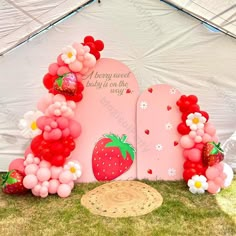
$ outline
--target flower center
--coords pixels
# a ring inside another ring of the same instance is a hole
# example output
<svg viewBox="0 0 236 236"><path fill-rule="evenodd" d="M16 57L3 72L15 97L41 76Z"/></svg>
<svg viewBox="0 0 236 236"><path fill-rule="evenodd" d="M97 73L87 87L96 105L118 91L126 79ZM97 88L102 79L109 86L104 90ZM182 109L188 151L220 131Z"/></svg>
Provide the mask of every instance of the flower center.
<svg viewBox="0 0 236 236"><path fill-rule="evenodd" d="M71 167L70 170L70 172L75 173L76 172L76 168L75 167Z"/></svg>
<svg viewBox="0 0 236 236"><path fill-rule="evenodd" d="M32 130L36 130L38 128L36 122L37 121L33 121L31 124L31 128Z"/></svg>
<svg viewBox="0 0 236 236"><path fill-rule="evenodd" d="M200 181L196 181L195 184L194 184L196 188L201 188L202 187L202 183Z"/></svg>
<svg viewBox="0 0 236 236"><path fill-rule="evenodd" d="M73 56L72 52L68 52L67 55L68 58L71 58Z"/></svg>
<svg viewBox="0 0 236 236"><path fill-rule="evenodd" d="M199 122L199 118L195 117L192 121L194 124L198 124Z"/></svg>

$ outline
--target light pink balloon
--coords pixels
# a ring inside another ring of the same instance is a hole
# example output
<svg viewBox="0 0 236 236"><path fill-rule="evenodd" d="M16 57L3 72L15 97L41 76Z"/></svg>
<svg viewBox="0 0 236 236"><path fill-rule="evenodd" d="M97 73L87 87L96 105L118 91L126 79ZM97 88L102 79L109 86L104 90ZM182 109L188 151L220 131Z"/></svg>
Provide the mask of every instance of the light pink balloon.
<svg viewBox="0 0 236 236"><path fill-rule="evenodd" d="M63 168L61 167L52 166L50 170L51 170L51 178L55 179L59 178L60 173L62 172Z"/></svg>
<svg viewBox="0 0 236 236"><path fill-rule="evenodd" d="M53 96L53 102L65 102L66 100L66 98L61 94L57 94Z"/></svg>
<svg viewBox="0 0 236 236"><path fill-rule="evenodd" d="M201 143L203 140L201 136L196 136L194 140L196 143Z"/></svg>
<svg viewBox="0 0 236 236"><path fill-rule="evenodd" d="M188 158L188 154L189 150L187 149L186 149L183 151L183 155L186 160Z"/></svg>
<svg viewBox="0 0 236 236"><path fill-rule="evenodd" d="M195 143L194 142L189 136L190 135L185 135L183 136L182 136L180 140L180 144L182 148L188 149L193 147Z"/></svg>
<svg viewBox="0 0 236 236"><path fill-rule="evenodd" d="M209 134L205 133L202 138L202 142L205 143L212 141L212 138Z"/></svg>
<svg viewBox="0 0 236 236"><path fill-rule="evenodd" d="M80 61L76 60L75 61L69 64L69 67L71 71L76 73L81 71L81 70L83 67L83 65Z"/></svg>
<svg viewBox="0 0 236 236"><path fill-rule="evenodd" d="M212 194L215 194L219 192L220 191L220 187L216 184L215 185L214 181L210 181L212 180L208 181L208 187L207 191Z"/></svg>
<svg viewBox="0 0 236 236"><path fill-rule="evenodd" d="M201 151L199 149L195 148L194 148L188 151L188 159L193 162L199 162L201 159Z"/></svg>
<svg viewBox="0 0 236 236"><path fill-rule="evenodd" d="M35 191L34 187L31 191L34 196L40 196L39 193L40 192Z"/></svg>
<svg viewBox="0 0 236 236"><path fill-rule="evenodd" d="M76 73L76 75L77 81L82 82L82 74L80 73ZM82 71L84 69L83 67ZM86 67L86 69L87 69L87 68Z"/></svg>
<svg viewBox="0 0 236 236"><path fill-rule="evenodd" d="M214 136L216 133L216 129L213 124L212 124L209 122L207 122L204 127L205 133L209 134L210 136Z"/></svg>
<svg viewBox="0 0 236 236"><path fill-rule="evenodd" d="M69 196L71 193L71 187L67 184L60 184L58 188L57 193L61 198L65 198Z"/></svg>
<svg viewBox="0 0 236 236"><path fill-rule="evenodd" d="M79 137L81 133L81 126L78 122L74 120L70 120L69 123L70 134L74 139Z"/></svg>
<svg viewBox="0 0 236 236"><path fill-rule="evenodd" d="M40 190L40 195L43 194L43 195L47 193L48 193L48 188L46 186L42 186Z"/></svg>
<svg viewBox="0 0 236 236"><path fill-rule="evenodd" d="M189 136L190 138L194 139L196 136L196 131L190 131Z"/></svg>
<svg viewBox="0 0 236 236"><path fill-rule="evenodd" d="M208 167L208 169L206 171L206 176L208 180L214 180L215 178L220 176L220 171L216 168L213 166L212 167Z"/></svg>
<svg viewBox="0 0 236 236"><path fill-rule="evenodd" d="M82 70L80 72L81 75L85 75L89 70L89 67L85 67L85 65Z"/></svg>
<svg viewBox="0 0 236 236"><path fill-rule="evenodd" d="M37 194L38 192L38 196L39 195L41 187L41 183L39 181L38 184L31 190L34 190Z"/></svg>
<svg viewBox="0 0 236 236"><path fill-rule="evenodd" d="M27 175L31 174L36 175L37 172L39 168L39 166L35 164L30 164L26 166L25 169L25 174Z"/></svg>
<svg viewBox="0 0 236 236"><path fill-rule="evenodd" d="M34 188L37 184L38 182L38 180L36 176L31 174L26 176L25 176L23 180L23 184L25 188L30 189Z"/></svg>
<svg viewBox="0 0 236 236"><path fill-rule="evenodd" d="M83 55L84 53L84 48L82 44L80 43L74 42L72 45L75 50L76 48L77 55Z"/></svg>
<svg viewBox="0 0 236 236"><path fill-rule="evenodd" d="M216 168L221 172L223 172L224 167L224 163L222 162L219 163L213 166Z"/></svg>
<svg viewBox="0 0 236 236"><path fill-rule="evenodd" d="M14 159L13 162L12 160L8 168L9 171L13 170L17 170L21 172L23 175L25 172L24 160L25 161L23 158L16 158L18 159Z"/></svg>
<svg viewBox="0 0 236 236"><path fill-rule="evenodd" d="M219 141L219 137L216 135L212 137L212 141L214 141L216 143L220 142Z"/></svg>
<svg viewBox="0 0 236 236"><path fill-rule="evenodd" d="M39 167L50 168L51 166L52 165L48 162L44 160L43 160L39 163Z"/></svg>
<svg viewBox="0 0 236 236"><path fill-rule="evenodd" d="M50 93L47 94L40 98L40 99L37 104L38 111L39 110L43 112L45 112L45 111L52 102L53 97L54 95Z"/></svg>
<svg viewBox="0 0 236 236"><path fill-rule="evenodd" d="M48 192L44 193L40 193L40 197L42 198L46 198L48 196Z"/></svg>
<svg viewBox="0 0 236 236"><path fill-rule="evenodd" d="M60 76L70 72L70 69L66 66L62 66L58 68L60 69L57 70L57 74Z"/></svg>
<svg viewBox="0 0 236 236"><path fill-rule="evenodd" d="M68 170L66 171L61 172L61 174L59 176L59 181L64 184L68 184L69 182L73 180L73 174Z"/></svg>
<svg viewBox="0 0 236 236"><path fill-rule="evenodd" d="M64 137L68 137L70 135L70 131L69 128L67 128L63 130L62 133L63 138Z"/></svg>
<svg viewBox="0 0 236 236"><path fill-rule="evenodd" d="M52 179L49 181L49 185L48 190L50 194L54 194L57 193L58 185L59 187L60 183L57 179Z"/></svg>
<svg viewBox="0 0 236 236"><path fill-rule="evenodd" d="M70 186L71 190L73 189L75 184L74 185L74 181L71 181L67 184Z"/></svg>
<svg viewBox="0 0 236 236"><path fill-rule="evenodd" d="M46 181L50 179L51 175L50 169L49 168L41 167L43 168L39 168L39 170L37 172L37 176L38 180L44 182L42 181Z"/></svg>
<svg viewBox="0 0 236 236"><path fill-rule="evenodd" d="M44 181L43 183L42 181L42 186L45 186L47 189L49 186L49 181Z"/></svg>
<svg viewBox="0 0 236 236"><path fill-rule="evenodd" d="M56 63L52 63L51 65L50 63L48 70L50 74L54 76L55 75L57 75L57 70L59 69L59 65Z"/></svg>
<svg viewBox="0 0 236 236"><path fill-rule="evenodd" d="M25 151L24 154L25 159L29 153L30 155L32 152L31 148L32 147L28 146Z"/></svg>

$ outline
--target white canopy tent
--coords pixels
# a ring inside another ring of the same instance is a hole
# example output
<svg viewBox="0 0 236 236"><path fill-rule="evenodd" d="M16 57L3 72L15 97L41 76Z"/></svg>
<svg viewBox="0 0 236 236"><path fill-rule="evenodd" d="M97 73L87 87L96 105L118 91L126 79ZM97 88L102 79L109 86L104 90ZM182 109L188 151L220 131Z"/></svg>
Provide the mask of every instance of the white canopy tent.
<svg viewBox="0 0 236 236"><path fill-rule="evenodd" d="M181 11L168 5L162 1L150 0L143 1L139 0L116 1L112 0L102 0L100 4L95 2L45 31L14 50L9 51L0 58L0 109L0 171L6 170L10 161L23 154L29 142L20 136L17 126L19 120L25 112L35 109L38 99L47 92L42 85L42 77L46 73L48 65L54 61L62 48L75 41L82 41L83 37L89 34L105 42L105 49L101 56L117 59L128 65L135 75L142 90L154 84L161 83L166 83L178 88L184 94L196 94L199 98L201 107L210 113L211 120L216 126L221 141L224 142L236 129L236 56L236 39L221 32L213 32L204 26L202 22ZM24 11L34 15L40 22L44 20L45 24L50 24L50 15L44 18L42 13L51 7L52 11L60 2L64 7L63 11L51 15L52 22L79 7L78 1L48 1L44 0L38 1L24 1ZM35 33L35 28L31 31L17 31L14 35L17 25L9 28L10 36L8 40L6 23L8 22L6 15L3 22L0 14L1 53L5 51L22 41L22 36L26 37ZM12 2L22 4L21 1L6 1L1 2L1 9ZM68 9L64 8L70 2L78 3ZM225 28L232 35L236 33L232 28ZM40 9L41 13L37 13L36 8ZM188 1L177 1L183 3Z"/></svg>

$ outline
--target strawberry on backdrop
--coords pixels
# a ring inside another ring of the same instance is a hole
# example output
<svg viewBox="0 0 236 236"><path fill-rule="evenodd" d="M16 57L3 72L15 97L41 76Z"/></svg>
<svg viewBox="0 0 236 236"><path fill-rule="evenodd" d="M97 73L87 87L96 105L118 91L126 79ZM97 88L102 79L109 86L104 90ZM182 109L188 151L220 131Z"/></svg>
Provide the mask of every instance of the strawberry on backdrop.
<svg viewBox="0 0 236 236"><path fill-rule="evenodd" d="M2 181L1 185L2 189L3 192L9 194L19 194L24 193L28 190L23 186L23 182L24 176L20 171L16 170L12 170L6 173L6 174L2 176Z"/></svg>
<svg viewBox="0 0 236 236"><path fill-rule="evenodd" d="M97 142L93 151L92 160L92 165L93 171L95 178L99 181L107 181L112 180L118 177L127 171L131 166L135 158L135 150L132 145L126 142L127 135L123 135L121 138L114 134L106 134Z"/></svg>
<svg viewBox="0 0 236 236"><path fill-rule="evenodd" d="M224 159L224 153L220 146L220 143L216 144L215 142L208 142L204 144L202 156L202 160L205 166L212 166L220 162Z"/></svg>

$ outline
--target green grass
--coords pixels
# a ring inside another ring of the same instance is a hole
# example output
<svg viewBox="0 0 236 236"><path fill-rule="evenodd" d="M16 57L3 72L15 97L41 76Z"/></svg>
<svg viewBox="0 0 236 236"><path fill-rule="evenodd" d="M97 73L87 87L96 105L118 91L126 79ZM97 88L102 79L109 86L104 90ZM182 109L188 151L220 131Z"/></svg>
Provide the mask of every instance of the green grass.
<svg viewBox="0 0 236 236"><path fill-rule="evenodd" d="M58 236L66 235L87 236L94 236L99 235L103 236L110 235L127 236L132 235L137 236L182 235L236 235L236 179L228 190L227 189L216 195L205 194L203 195L192 195L188 190L184 182L180 181L173 182L163 181L153 182L143 181L159 191L163 197L164 201L162 206L146 216L123 218L109 218L93 215L79 203L83 194L102 184L101 183L83 184L78 184L69 198L63 199L56 196L51 196L45 199L36 198L29 193L22 196L16 196L0 193L0 235L5 235L24 236L28 235L33 236L53 235Z"/></svg>

